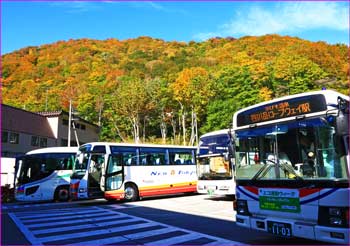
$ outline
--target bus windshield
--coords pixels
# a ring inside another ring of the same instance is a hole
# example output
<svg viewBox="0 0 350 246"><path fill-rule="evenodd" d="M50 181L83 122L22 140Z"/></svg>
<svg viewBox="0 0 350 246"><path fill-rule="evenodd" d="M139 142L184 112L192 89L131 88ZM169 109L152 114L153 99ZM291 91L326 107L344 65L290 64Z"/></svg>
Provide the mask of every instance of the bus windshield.
<svg viewBox="0 0 350 246"><path fill-rule="evenodd" d="M73 172L71 178L76 178L81 179L85 174L87 169L90 156L91 155L80 151L77 154L75 164L74 162Z"/></svg>
<svg viewBox="0 0 350 246"><path fill-rule="evenodd" d="M18 170L16 176L17 184L21 185L36 181L44 178L49 176L56 170L72 170L75 159L75 153L45 153L41 154L26 155L21 157L17 160Z"/></svg>
<svg viewBox="0 0 350 246"><path fill-rule="evenodd" d="M343 142L337 140L334 127L323 118L315 118L315 119L296 121L236 131L236 153L237 179L261 180L276 179L333 179L331 180L348 179L346 155L348 151L348 146L344 146Z"/></svg>
<svg viewBox="0 0 350 246"><path fill-rule="evenodd" d="M94 176L100 176L100 175L104 160L104 153L93 153L89 151L91 150L80 149L77 154L75 164L74 162L73 172L71 178L74 179L82 179L88 170L89 174L94 174Z"/></svg>
<svg viewBox="0 0 350 246"><path fill-rule="evenodd" d="M197 157L198 177L199 180L226 179L232 179L233 172L232 171L232 167L229 160L229 149L230 139L228 133L226 134L216 135L204 137L200 138L199 148Z"/></svg>

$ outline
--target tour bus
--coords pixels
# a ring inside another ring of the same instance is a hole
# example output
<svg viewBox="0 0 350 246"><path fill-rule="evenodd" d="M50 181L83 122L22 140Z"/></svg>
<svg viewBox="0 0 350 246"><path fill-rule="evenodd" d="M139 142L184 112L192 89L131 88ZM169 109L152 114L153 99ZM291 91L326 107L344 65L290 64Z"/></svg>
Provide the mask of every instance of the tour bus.
<svg viewBox="0 0 350 246"><path fill-rule="evenodd" d="M197 184L197 192L201 194L218 195L235 195L235 187L233 158L234 158L233 154L231 133L232 134L230 129L225 129L207 133L201 136L200 139L197 151L197 175L198 179Z"/></svg>
<svg viewBox="0 0 350 246"><path fill-rule="evenodd" d="M75 162L75 157L79 147L50 147L48 148L38 149L29 152L22 156L16 158L15 196L16 201L47 201L52 200L63 201L67 201L69 197L70 177L72 173L72 169Z"/></svg>
<svg viewBox="0 0 350 246"><path fill-rule="evenodd" d="M349 97L330 90L322 90L283 97L242 109L234 114L233 121L235 135L236 157L236 195L237 199L234 203L237 225L257 230L264 231L283 237L298 237L334 243L349 244L349 101Z"/></svg>
<svg viewBox="0 0 350 246"><path fill-rule="evenodd" d="M147 196L154 196L179 193L192 193L196 192L196 185L197 179L195 161L195 147L176 146L166 145L140 144L106 143L100 142L95 142L82 145L77 154L77 160L71 178L71 195L76 199L83 199L104 196L105 199L110 201L117 200L134 201Z"/></svg>

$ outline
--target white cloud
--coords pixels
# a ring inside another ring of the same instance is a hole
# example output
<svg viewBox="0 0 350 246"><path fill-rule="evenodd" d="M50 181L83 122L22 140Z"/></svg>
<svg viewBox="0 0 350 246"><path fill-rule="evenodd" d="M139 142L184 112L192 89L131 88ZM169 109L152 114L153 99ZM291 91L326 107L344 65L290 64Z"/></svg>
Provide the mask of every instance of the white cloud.
<svg viewBox="0 0 350 246"><path fill-rule="evenodd" d="M65 1L63 2L50 2L50 5L54 7L61 7L66 9L65 11L68 13L77 13L93 11L99 8L98 5L93 3L94 2L75 1L71 1L67 2Z"/></svg>
<svg viewBox="0 0 350 246"><path fill-rule="evenodd" d="M285 34L295 34L299 32L315 29L325 29L340 31L349 31L349 14L348 9L349 5L347 3L323 2L303 2L291 3L281 2L269 8L254 5L245 12L236 12L235 17L226 23L218 27L217 31L211 33L216 33L216 36L230 36L253 35L261 35L274 33ZM195 38L200 39L200 37L210 37L210 33L198 33ZM268 7L273 5L264 5Z"/></svg>

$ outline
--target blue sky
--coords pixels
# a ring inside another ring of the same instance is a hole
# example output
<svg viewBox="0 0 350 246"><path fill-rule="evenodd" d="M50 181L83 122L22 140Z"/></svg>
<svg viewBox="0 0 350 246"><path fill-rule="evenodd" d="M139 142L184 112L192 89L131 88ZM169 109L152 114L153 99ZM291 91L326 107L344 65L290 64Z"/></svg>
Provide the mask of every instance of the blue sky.
<svg viewBox="0 0 350 246"><path fill-rule="evenodd" d="M276 34L294 36L313 41L324 41L331 44L340 43L349 44L349 3L345 1L341 2L324 1L320 2L245 2L239 1L205 2L189 1L171 2L165 1L141 2L99 1L101 2L83 1L65 2L61 1L35 2L14 2L6 1L1 3L1 53L5 54L29 46L37 46L63 40L83 38L89 38L103 40L109 38L116 38L120 40L142 36L148 36L162 39L166 41L202 41L212 37L219 36L223 37L230 36L238 38L243 36L252 35Z"/></svg>

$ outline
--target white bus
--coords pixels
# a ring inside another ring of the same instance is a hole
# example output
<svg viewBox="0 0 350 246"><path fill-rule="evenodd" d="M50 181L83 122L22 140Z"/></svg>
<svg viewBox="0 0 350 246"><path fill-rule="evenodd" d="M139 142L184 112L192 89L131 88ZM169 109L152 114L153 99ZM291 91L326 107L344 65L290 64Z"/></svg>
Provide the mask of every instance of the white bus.
<svg viewBox="0 0 350 246"><path fill-rule="evenodd" d="M197 179L195 161L195 147L174 146L168 145L134 144L111 143L96 142L84 144L80 147L77 156L77 161L71 177L71 194L76 199L83 199L103 196L108 200L119 200L134 201L147 196L154 196L179 193L196 192L196 185Z"/></svg>
<svg viewBox="0 0 350 246"><path fill-rule="evenodd" d="M70 177L72 173L72 169L75 162L75 158L78 148L76 147L51 147L31 151L22 156L16 158L15 196L16 201L47 201L52 200L63 201L67 201L69 197Z"/></svg>
<svg viewBox="0 0 350 246"><path fill-rule="evenodd" d="M231 132L228 128L224 130L220 130L207 133L201 136L200 139L197 151L197 174L198 178L197 187L197 192L202 194L217 195L235 195L234 165Z"/></svg>
<svg viewBox="0 0 350 246"><path fill-rule="evenodd" d="M293 95L280 98L242 109L234 114L233 123L235 133L236 157L236 195L237 199L234 205L237 213L236 218L237 225L274 234L278 236L289 237L298 237L334 243L349 244L349 134L349 97L330 90L324 90Z"/></svg>

